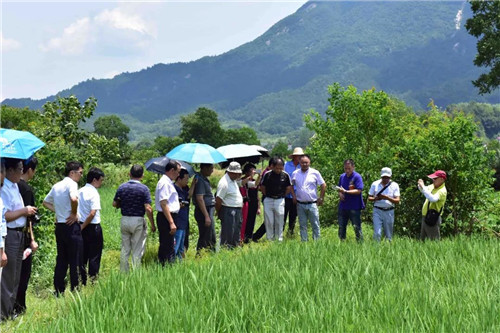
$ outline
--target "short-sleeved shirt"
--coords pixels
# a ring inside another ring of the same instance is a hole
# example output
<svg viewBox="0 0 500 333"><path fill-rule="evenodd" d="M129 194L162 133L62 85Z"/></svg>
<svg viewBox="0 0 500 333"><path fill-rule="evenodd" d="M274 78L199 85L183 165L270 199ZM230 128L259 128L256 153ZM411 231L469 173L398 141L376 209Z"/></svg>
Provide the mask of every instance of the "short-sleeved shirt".
<svg viewBox="0 0 500 333"><path fill-rule="evenodd" d="M438 211L438 212L441 211L441 215L443 214L442 209L444 206L446 201L447 195L447 190L444 183L441 186L436 189L433 184L427 186L427 190L432 193L431 194L440 196L437 202L431 202L429 206L430 209L434 209ZM427 199L426 199L422 208L422 216L425 216L427 213L429 200Z"/></svg>
<svg viewBox="0 0 500 333"><path fill-rule="evenodd" d="M84 222L90 214L91 210L96 210L96 214L90 223L93 224L98 224L101 222L100 213L101 207L100 200L100 196L96 188L88 183L79 190L78 201L78 214L81 222Z"/></svg>
<svg viewBox="0 0 500 333"><path fill-rule="evenodd" d="M188 228L189 218L189 203L182 206L181 207L177 215L174 219L174 221L178 230L185 230ZM176 190L178 194L179 200L183 202L189 202L189 187L183 188L181 188L174 184Z"/></svg>
<svg viewBox="0 0 500 333"><path fill-rule="evenodd" d="M227 173L220 179L218 184L217 191L217 197L222 198L222 205L228 207L232 207L241 208L243 205L243 199L238 186L237 182L231 179Z"/></svg>
<svg viewBox="0 0 500 333"><path fill-rule="evenodd" d="M0 215L1 213L0 222L0 248L4 248L4 242L3 238L6 236L7 232L7 223L5 219L5 208L2 199L0 195Z"/></svg>
<svg viewBox="0 0 500 333"><path fill-rule="evenodd" d="M9 179L5 178L4 180L4 184L1 195L4 205L6 212L14 211L25 208L25 206L17 184L10 181ZM7 223L7 228L14 228L25 227L27 219L26 216L22 216L14 220Z"/></svg>
<svg viewBox="0 0 500 333"><path fill-rule="evenodd" d="M71 197L78 198L78 185L75 181L68 177L65 177L64 179L54 185L50 191L47 195L44 200L45 201L54 205L57 223L65 223L67 218L71 215Z"/></svg>
<svg viewBox="0 0 500 333"><path fill-rule="evenodd" d="M317 187L325 183L325 182L318 170L310 168L305 172L300 169L293 172L292 177L292 183L294 186L296 197L298 201L306 202L310 202L318 200L317 191Z"/></svg>
<svg viewBox="0 0 500 333"><path fill-rule="evenodd" d="M148 187L140 182L136 180L129 180L129 181L120 185L113 200L120 203L121 214L124 216L130 216L143 217L145 214L145 204L151 204L152 201Z"/></svg>
<svg viewBox="0 0 500 333"><path fill-rule="evenodd" d="M197 178L197 182L195 185L193 200L195 207L198 207L198 204L196 200L196 196L199 195L203 195L203 199L206 207L214 206L215 204L215 198L212 192L211 185L207 177L206 177L201 174L197 174L195 177Z"/></svg>
<svg viewBox="0 0 500 333"><path fill-rule="evenodd" d="M392 180L390 184L381 194L394 198L400 196L400 192L399 185ZM381 178L371 184L369 192L369 196L374 196L380 192L387 185L383 185ZM374 207L386 208L390 208L395 206L391 201L385 199L383 200L379 200L374 203Z"/></svg>
<svg viewBox="0 0 500 333"><path fill-rule="evenodd" d="M299 170L301 167L299 162L297 165L294 165L293 160L285 163L284 167L284 171L290 176L290 180L292 177L292 175L295 170ZM285 197L290 198L292 198L292 194L290 193ZM296 190L295 186L294 185L294 190Z"/></svg>
<svg viewBox="0 0 500 333"><path fill-rule="evenodd" d="M167 203L170 213L178 213L180 209L180 205L178 195L172 180L167 176L163 175L158 182L155 192L155 200L156 210L159 212L163 212L160 202L167 199Z"/></svg>
<svg viewBox="0 0 500 333"><path fill-rule="evenodd" d="M340 177L338 185L342 187L347 190L358 189L362 191L363 189L363 181L361 175L354 171L349 178L344 172ZM366 208L361 194L355 195L344 193L345 200L339 202L339 208L343 210L360 210Z"/></svg>
<svg viewBox="0 0 500 333"><path fill-rule="evenodd" d="M25 206L36 206L35 203L35 198L34 193L32 188L25 180L21 179L19 183L17 184Z"/></svg>
<svg viewBox="0 0 500 333"><path fill-rule="evenodd" d="M262 182L262 185L265 186L266 197L277 198L284 198L287 188L292 185L290 180L290 176L285 172L281 172L280 174L277 174L273 171L266 173Z"/></svg>

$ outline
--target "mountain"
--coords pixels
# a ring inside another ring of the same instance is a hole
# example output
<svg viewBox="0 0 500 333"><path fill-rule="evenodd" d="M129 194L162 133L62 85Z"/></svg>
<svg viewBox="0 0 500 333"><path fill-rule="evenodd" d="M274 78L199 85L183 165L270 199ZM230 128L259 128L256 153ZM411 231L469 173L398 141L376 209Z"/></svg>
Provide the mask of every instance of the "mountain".
<svg viewBox="0 0 500 333"><path fill-rule="evenodd" d="M302 126L302 115L312 108L322 111L327 107L327 86L335 81L345 85L352 84L361 89L377 88L402 99L408 104L418 109L425 108L432 97L437 106L470 101L500 103L499 94L479 97L471 82L482 72L472 64L476 53L476 39L468 34L463 25L471 14L468 2L407 2L395 1L373 2L311 2L307 3L296 12L277 23L261 36L252 41L219 56L206 57L188 63L158 64L138 72L120 74L112 79L88 80L56 94L63 96L74 94L82 100L94 95L98 100L98 113L110 113L132 116L141 121L152 121L170 118L195 111L198 106L207 106L217 111L222 121L244 122L259 131L271 134L283 134ZM4 100L4 104L20 107L40 108L44 102L55 97L51 96L43 100L17 99Z"/></svg>

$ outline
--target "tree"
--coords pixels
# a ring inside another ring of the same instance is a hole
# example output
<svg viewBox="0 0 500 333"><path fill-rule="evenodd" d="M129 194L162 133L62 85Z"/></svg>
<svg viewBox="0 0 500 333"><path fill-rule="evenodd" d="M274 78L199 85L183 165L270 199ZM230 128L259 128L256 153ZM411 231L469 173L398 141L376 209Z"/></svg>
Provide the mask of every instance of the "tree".
<svg viewBox="0 0 500 333"><path fill-rule="evenodd" d="M270 153L270 156L277 156L281 157L286 160L289 154L291 153L289 149L288 148L288 144L284 141L280 140L276 142L272 149Z"/></svg>
<svg viewBox="0 0 500 333"><path fill-rule="evenodd" d="M128 135L131 129L126 125L125 125L119 117L115 115L100 116L94 123L94 132L100 135L104 136L108 139L116 138L121 144L125 144L129 142Z"/></svg>
<svg viewBox="0 0 500 333"><path fill-rule="evenodd" d="M208 144L212 146L217 147L221 145L224 139L224 132L221 126L216 112L204 107L196 109L196 112L181 117L181 129L180 138L185 142L195 142Z"/></svg>
<svg viewBox="0 0 500 333"><path fill-rule="evenodd" d="M471 35L478 38L477 47L478 53L474 60L474 64L479 67L487 67L491 68L489 73L481 74L477 80L473 81L474 85L479 88L479 92L481 95L490 93L494 90L499 87L500 83L500 1L496 0L492 1L474 0L470 2L473 13L473 17L467 20L465 27Z"/></svg>
<svg viewBox="0 0 500 333"><path fill-rule="evenodd" d="M260 145L260 141L258 140L256 132L251 128L245 126L237 129L228 129L224 131L225 143L224 141L223 145L232 144L236 144L241 143L251 145Z"/></svg>

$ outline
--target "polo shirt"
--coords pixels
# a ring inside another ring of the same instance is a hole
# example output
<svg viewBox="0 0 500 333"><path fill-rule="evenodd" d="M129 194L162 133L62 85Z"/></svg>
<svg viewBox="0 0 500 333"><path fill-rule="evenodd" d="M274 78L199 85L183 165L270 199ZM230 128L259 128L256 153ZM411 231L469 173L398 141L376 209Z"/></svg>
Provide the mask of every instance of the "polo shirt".
<svg viewBox="0 0 500 333"><path fill-rule="evenodd" d="M47 195L44 200L45 201L54 205L57 223L66 223L66 219L70 216L71 212L71 197L74 197L78 198L78 185L75 181L68 177L65 177L64 179L57 183L52 187L50 191Z"/></svg>
<svg viewBox="0 0 500 333"><path fill-rule="evenodd" d="M344 193L345 200L339 202L339 208L343 210L360 210L366 208L361 194L355 195ZM344 172L340 177L338 185L342 187L347 190L352 189L356 189L363 190L363 181L361 175L354 171L349 178Z"/></svg>
<svg viewBox="0 0 500 333"><path fill-rule="evenodd" d="M188 226L189 216L189 204L188 204L181 207L178 214L177 215L174 219L177 229L182 230L186 230ZM189 194L189 187L183 188L181 188L174 184L174 186L178 194L179 200L179 201L183 201L188 202Z"/></svg>
<svg viewBox="0 0 500 333"><path fill-rule="evenodd" d="M391 181L390 185L380 194L386 195L393 198L400 196L400 191L399 186L395 181ZM374 196L380 192L386 185L382 185L382 179L379 179L371 184L369 192L369 196ZM390 201L385 199L383 200L379 200L374 202L374 207L387 208L391 208L395 205Z"/></svg>
<svg viewBox="0 0 500 333"><path fill-rule="evenodd" d="M440 210L444 207L447 195L447 190L444 183L441 186L436 189L433 184L426 186L425 189L433 195L438 195L439 198L437 202L431 202L429 206L430 209L434 209L438 211L438 212L441 211L441 216L443 212ZM422 208L422 216L425 216L427 213L429 200L427 199L426 199Z"/></svg>
<svg viewBox="0 0 500 333"><path fill-rule="evenodd" d="M167 199L167 203L170 213L178 213L180 209L180 205L178 195L176 191L172 180L167 176L163 175L158 182L155 192L155 200L156 210L159 212L163 212L160 202Z"/></svg>
<svg viewBox="0 0 500 333"><path fill-rule="evenodd" d="M148 187L137 180L129 180L129 181L120 185L116 192L114 197L114 201L119 202L122 216L128 216L143 217L146 212L144 204L151 204L152 202L150 194Z"/></svg>
<svg viewBox="0 0 500 333"><path fill-rule="evenodd" d="M96 214L89 224L98 224L101 222L100 213L101 207L100 200L100 196L96 188L88 183L79 190L78 201L78 213L81 222L85 221L90 214L91 210L96 210Z"/></svg>
<svg viewBox="0 0 500 333"><path fill-rule="evenodd" d="M266 174L261 185L265 186L266 191L266 197L283 198L285 197L286 189L292 185L290 180L290 176L286 172L282 172L279 174L277 174L273 171L266 173Z"/></svg>
<svg viewBox="0 0 500 333"><path fill-rule="evenodd" d="M310 202L318 200L317 191L317 187L325 183L325 182L318 170L310 167L307 171L303 172L301 168L293 172L292 177L292 183L295 187L296 200L304 202Z"/></svg>
<svg viewBox="0 0 500 333"><path fill-rule="evenodd" d="M199 195L203 195L203 199L206 207L213 206L215 205L215 198L212 192L212 190L210 182L207 177L204 176L200 173L195 176L197 180L194 191L193 200L195 207L198 207L198 204L196 200L196 196Z"/></svg>
<svg viewBox="0 0 500 333"><path fill-rule="evenodd" d="M217 197L222 198L222 205L228 207L232 207L241 208L243 205L243 199L239 189L239 187L236 181L230 179L229 175L226 173L220 180L218 184L217 191Z"/></svg>
<svg viewBox="0 0 500 333"><path fill-rule="evenodd" d="M2 190L1 196L4 204L5 212L14 211L25 208L25 206L17 184L10 181L9 179L5 178L4 183ZM26 216L22 216L14 220L7 223L7 228L17 228L26 226L27 217Z"/></svg>
<svg viewBox="0 0 500 333"><path fill-rule="evenodd" d="M295 166L292 159L292 161L285 162L284 169L284 170L292 179L292 175L295 170L297 170L301 169L300 162ZM292 198L292 194L290 193L285 197L288 198ZM296 189L294 185L294 190L296 190Z"/></svg>

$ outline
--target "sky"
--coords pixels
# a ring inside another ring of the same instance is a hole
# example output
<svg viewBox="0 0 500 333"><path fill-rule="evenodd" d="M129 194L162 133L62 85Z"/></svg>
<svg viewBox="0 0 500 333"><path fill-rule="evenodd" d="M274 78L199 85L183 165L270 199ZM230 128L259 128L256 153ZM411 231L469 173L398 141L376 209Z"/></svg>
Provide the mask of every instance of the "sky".
<svg viewBox="0 0 500 333"><path fill-rule="evenodd" d="M280 20L293 13L307 1L300 0L293 1L233 0L207 1L160 1L108 2L89 1L85 2L67 1L24 1L0 0L1 24L0 38L1 44L1 84L0 99L29 97L35 99L44 98L91 78L111 78L122 72L135 72L158 63L186 62L209 56L221 54L258 37Z"/></svg>

